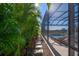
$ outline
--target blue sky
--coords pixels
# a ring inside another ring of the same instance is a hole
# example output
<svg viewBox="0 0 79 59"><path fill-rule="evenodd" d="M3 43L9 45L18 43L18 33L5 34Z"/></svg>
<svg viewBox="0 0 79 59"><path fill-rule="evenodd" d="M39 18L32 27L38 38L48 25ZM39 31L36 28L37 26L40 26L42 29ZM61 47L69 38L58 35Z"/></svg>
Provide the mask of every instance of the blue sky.
<svg viewBox="0 0 79 59"><path fill-rule="evenodd" d="M50 30L57 30L58 29L60 30L64 28L64 29L68 29L68 26L67 25L68 25L68 18L63 19L63 18L68 16L68 13L66 13L64 15L62 15L65 12L68 11L68 3L62 3L61 7L57 11L61 11L61 12L55 12L55 14L52 13L57 9L57 8L60 5L60 3L54 3L51 5L51 8L49 9L49 15L52 15L53 14L53 17L51 19L49 19L50 24L62 24L63 23L63 20L66 20L64 23L64 24L67 24L66 26L64 25L63 26L58 26L56 25L56 26L49 26ZM43 18L44 17L44 15L47 9L49 8L48 8L46 3L42 3L40 4L40 12L41 12L42 19L40 21L42 21ZM77 9L78 8L78 6L75 7L75 12L79 10ZM78 13L75 13L75 16L77 16L78 15ZM61 17L58 16L62 15ZM52 20L55 20L55 21L52 21ZM64 12L62 12L63 10ZM59 18L57 19L57 18ZM62 20L63 19L63 20ZM61 20L61 21L60 20ZM60 22L59 21L60 21Z"/></svg>
<svg viewBox="0 0 79 59"><path fill-rule="evenodd" d="M44 17L45 12L47 9L47 4L45 3L41 3L40 6L40 10L42 18Z"/></svg>
<svg viewBox="0 0 79 59"><path fill-rule="evenodd" d="M46 3L43 3L40 5L40 12L41 12L42 19L41 20L42 20L47 9L47 4ZM49 26L50 30L56 30L56 29L59 29L59 30L63 28L67 29L67 26ZM67 10L67 4L65 4L62 6L62 8L60 8L59 10L63 11L63 10ZM52 13L52 11L54 11L57 6L55 6L55 4L53 5L52 10L50 11ZM57 16L57 17L62 14L61 13L56 13L54 16ZM67 16L67 14L66 15L64 15L64 17ZM57 23L57 21L53 23ZM59 19L62 19L62 18L59 18ZM62 9L62 8L64 8ZM58 4L57 4L58 5Z"/></svg>

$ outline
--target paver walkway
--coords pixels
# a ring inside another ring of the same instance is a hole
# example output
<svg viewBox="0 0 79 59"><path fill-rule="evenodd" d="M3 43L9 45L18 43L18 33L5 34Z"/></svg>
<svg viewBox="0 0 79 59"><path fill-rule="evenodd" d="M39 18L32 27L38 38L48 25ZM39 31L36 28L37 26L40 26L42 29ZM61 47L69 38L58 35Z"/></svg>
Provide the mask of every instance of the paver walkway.
<svg viewBox="0 0 79 59"><path fill-rule="evenodd" d="M37 41L36 42L35 50L34 51L34 55L37 56L42 56L43 54L43 50L41 41L41 37L39 36Z"/></svg>

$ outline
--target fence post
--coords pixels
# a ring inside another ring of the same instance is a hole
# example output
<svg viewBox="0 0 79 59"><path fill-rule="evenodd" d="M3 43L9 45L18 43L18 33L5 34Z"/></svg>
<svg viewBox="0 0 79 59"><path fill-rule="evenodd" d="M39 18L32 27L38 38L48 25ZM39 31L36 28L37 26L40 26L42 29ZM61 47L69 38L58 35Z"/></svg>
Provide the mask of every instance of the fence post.
<svg viewBox="0 0 79 59"><path fill-rule="evenodd" d="M74 23L74 4L73 3L69 3L68 8L69 6L68 15L69 15L68 20L69 21L68 24L69 29L68 27L69 33L68 34L69 38L68 36L69 39L68 39L69 51L68 49L69 56L74 56L74 52L76 52L69 46L74 46L75 45L74 42L75 38L74 35L75 37L74 33L75 35Z"/></svg>
<svg viewBox="0 0 79 59"><path fill-rule="evenodd" d="M79 55L79 2L78 4L78 57Z"/></svg>

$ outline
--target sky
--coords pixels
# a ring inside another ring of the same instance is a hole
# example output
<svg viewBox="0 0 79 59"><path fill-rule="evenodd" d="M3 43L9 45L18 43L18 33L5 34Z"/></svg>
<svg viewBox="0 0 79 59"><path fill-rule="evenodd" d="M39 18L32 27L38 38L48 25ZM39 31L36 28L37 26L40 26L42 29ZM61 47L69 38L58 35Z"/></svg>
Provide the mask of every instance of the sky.
<svg viewBox="0 0 79 59"><path fill-rule="evenodd" d="M42 18L43 18L45 13L47 9L47 4L45 3L41 3L40 6L40 10Z"/></svg>
<svg viewBox="0 0 79 59"><path fill-rule="evenodd" d="M42 17L41 22L47 9L49 8L47 8L47 4L46 3L43 3L40 5L40 12L41 12L41 15ZM57 30L57 29L60 30L64 28L67 29L68 27L67 26L49 26L49 30ZM63 6L61 6L62 8L59 8L59 11L66 11L68 7L67 4L64 4ZM53 4L52 8L50 9L50 14L52 14L54 10L54 12L57 6L57 5L59 5L59 4ZM56 14L54 14L54 16L58 17L59 15L61 15L61 13L56 13ZM62 17L64 17L67 16L67 14ZM53 23L57 23L57 21ZM59 18L59 19L62 19L62 18ZM63 8L63 9L62 8ZM61 23L61 22L60 23Z"/></svg>

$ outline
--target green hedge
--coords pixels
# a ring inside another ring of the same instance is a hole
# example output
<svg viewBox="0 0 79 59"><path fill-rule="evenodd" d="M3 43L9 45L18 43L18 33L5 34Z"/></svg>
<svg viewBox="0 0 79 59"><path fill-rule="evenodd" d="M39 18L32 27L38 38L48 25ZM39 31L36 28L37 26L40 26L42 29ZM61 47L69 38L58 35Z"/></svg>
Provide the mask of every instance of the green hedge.
<svg viewBox="0 0 79 59"><path fill-rule="evenodd" d="M21 51L23 48L28 46L28 44L32 39L34 37L38 34L39 26L37 18L37 17L41 16L40 15L39 11L38 13L36 13L36 9L34 5L35 4L0 4L0 55L21 55Z"/></svg>

